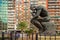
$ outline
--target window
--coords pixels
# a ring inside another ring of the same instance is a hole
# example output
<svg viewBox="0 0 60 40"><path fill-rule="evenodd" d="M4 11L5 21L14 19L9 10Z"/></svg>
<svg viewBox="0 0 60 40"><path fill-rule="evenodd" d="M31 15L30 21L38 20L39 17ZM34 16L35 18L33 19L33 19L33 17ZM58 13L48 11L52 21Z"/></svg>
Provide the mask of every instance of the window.
<svg viewBox="0 0 60 40"><path fill-rule="evenodd" d="M58 1L56 0L48 0L51 1Z"/></svg>
<svg viewBox="0 0 60 40"><path fill-rule="evenodd" d="M47 2L50 4L56 4L56 2Z"/></svg>

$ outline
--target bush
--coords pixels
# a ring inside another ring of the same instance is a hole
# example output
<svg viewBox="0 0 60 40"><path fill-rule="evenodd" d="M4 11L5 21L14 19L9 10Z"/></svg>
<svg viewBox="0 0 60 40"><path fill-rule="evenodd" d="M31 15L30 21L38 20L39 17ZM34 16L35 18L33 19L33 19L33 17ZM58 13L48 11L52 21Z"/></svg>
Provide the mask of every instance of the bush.
<svg viewBox="0 0 60 40"><path fill-rule="evenodd" d="M27 27L28 25L26 21L22 21L24 22L19 22L18 25L17 29L21 29L19 30L24 31Z"/></svg>
<svg viewBox="0 0 60 40"><path fill-rule="evenodd" d="M28 29L24 31L26 32L24 33L27 33L29 35L33 33L33 29Z"/></svg>

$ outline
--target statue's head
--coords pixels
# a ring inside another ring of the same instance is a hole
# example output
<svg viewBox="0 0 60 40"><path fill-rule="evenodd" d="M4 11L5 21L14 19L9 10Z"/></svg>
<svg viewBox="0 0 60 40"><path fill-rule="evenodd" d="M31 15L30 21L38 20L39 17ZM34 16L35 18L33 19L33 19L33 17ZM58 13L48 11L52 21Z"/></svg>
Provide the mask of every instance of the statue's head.
<svg viewBox="0 0 60 40"><path fill-rule="evenodd" d="M46 7L39 5L41 6L32 6L29 8L33 11L31 12L35 12L36 9L36 13L39 14L39 12L41 17L45 17L49 15L47 15L48 11L44 8Z"/></svg>
<svg viewBox="0 0 60 40"><path fill-rule="evenodd" d="M31 13L35 15L37 12L37 7L35 6L31 6L30 9L31 9Z"/></svg>
<svg viewBox="0 0 60 40"><path fill-rule="evenodd" d="M36 9L36 6L30 6L30 8L32 11Z"/></svg>

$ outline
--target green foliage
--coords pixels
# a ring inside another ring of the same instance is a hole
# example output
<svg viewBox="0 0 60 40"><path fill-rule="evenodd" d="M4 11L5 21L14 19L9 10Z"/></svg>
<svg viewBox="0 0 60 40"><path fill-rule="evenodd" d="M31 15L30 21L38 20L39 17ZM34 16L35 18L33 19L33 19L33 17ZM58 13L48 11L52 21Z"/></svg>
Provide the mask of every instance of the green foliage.
<svg viewBox="0 0 60 40"><path fill-rule="evenodd" d="M26 32L24 33L27 33L29 35L33 33L33 29L28 29L24 31Z"/></svg>
<svg viewBox="0 0 60 40"><path fill-rule="evenodd" d="M26 29L28 25L27 22L23 21L24 22L20 22L18 25L17 29L21 29L22 30Z"/></svg>

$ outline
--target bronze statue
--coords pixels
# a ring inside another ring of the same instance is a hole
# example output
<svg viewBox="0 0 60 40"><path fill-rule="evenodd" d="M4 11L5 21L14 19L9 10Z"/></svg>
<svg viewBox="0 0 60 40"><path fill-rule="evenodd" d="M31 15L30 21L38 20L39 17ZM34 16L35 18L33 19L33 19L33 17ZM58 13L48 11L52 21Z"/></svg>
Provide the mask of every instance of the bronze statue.
<svg viewBox="0 0 60 40"><path fill-rule="evenodd" d="M50 16L49 18L48 11L42 6L31 6L30 8L32 11L32 13L31 13L33 17L31 20L31 23L37 27L39 29L40 33L41 33L45 32L46 33L45 31L49 28L46 27L46 25L44 25L44 22L49 22L50 20ZM55 30L54 31L55 33Z"/></svg>

